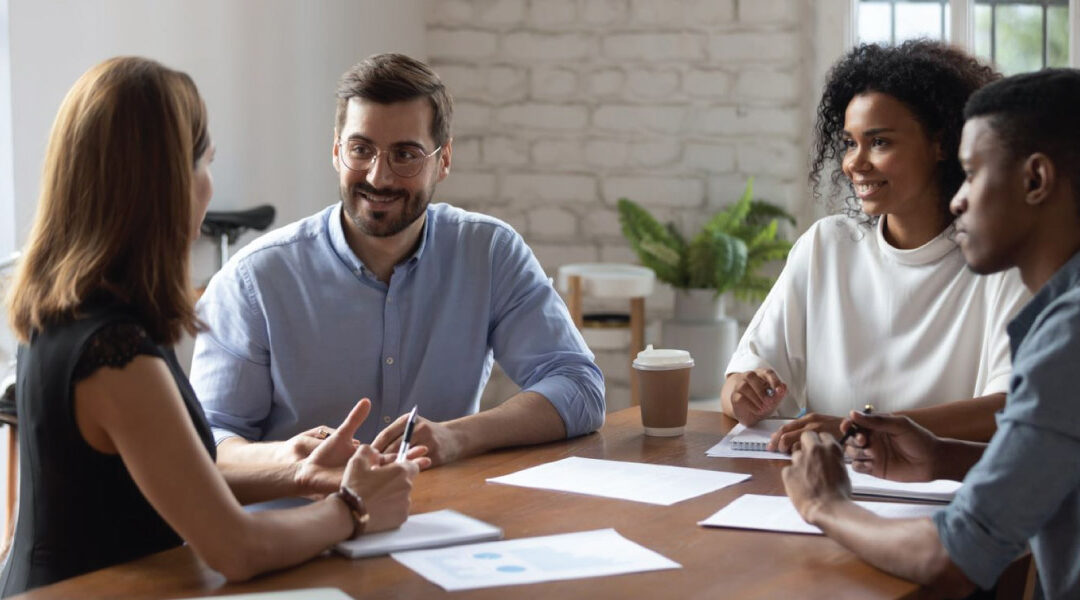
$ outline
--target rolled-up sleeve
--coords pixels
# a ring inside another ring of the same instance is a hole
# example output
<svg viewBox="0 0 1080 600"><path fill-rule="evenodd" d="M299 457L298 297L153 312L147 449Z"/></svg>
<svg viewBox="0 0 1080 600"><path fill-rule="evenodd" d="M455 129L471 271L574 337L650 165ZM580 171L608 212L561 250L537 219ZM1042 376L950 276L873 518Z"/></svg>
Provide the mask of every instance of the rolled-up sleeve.
<svg viewBox="0 0 1080 600"><path fill-rule="evenodd" d="M511 379L524 390L541 394L552 404L564 422L568 438L597 430L604 423L605 391L603 376L586 344L574 325L565 304L522 239L516 234L507 232L494 238L492 252L493 267L492 294L493 315L488 339L495 359Z"/></svg>
<svg viewBox="0 0 1080 600"><path fill-rule="evenodd" d="M199 317L208 327L196 337L191 370L191 383L201 403L217 444L229 437L240 436L250 440L260 440L263 436L262 425L270 414L273 387L271 379L265 319L260 311L250 277L242 263L233 262L214 276L197 306Z"/></svg>
<svg viewBox="0 0 1080 600"><path fill-rule="evenodd" d="M1074 377L1076 357L1080 355L1080 339L1074 331L1080 320L1074 310L1047 310L1016 349L1008 402L998 417L998 429L979 462L969 472L953 503L933 517L943 545L951 558L970 579L986 589L992 586L1005 567L1031 542L1036 557L1048 562L1039 563L1040 576L1050 583L1067 579L1056 569L1063 564L1074 570L1080 553L1075 541L1076 495L1080 485L1080 406L1076 402Z"/></svg>
<svg viewBox="0 0 1080 600"><path fill-rule="evenodd" d="M969 473L960 492L949 506L934 515L934 519L943 545L954 563L974 582L984 589L992 587L1002 572L1026 547L1029 539L1039 532L1056 511L1065 496L1075 490L1080 469L1080 448L1075 441L1061 434L1024 424L1010 423L1000 428L980 461Z"/></svg>

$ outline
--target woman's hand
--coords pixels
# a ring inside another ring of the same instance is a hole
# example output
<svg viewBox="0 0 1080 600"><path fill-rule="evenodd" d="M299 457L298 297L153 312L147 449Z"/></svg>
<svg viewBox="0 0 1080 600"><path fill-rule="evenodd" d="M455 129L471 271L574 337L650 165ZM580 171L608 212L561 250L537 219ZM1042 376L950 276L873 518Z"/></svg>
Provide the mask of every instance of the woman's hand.
<svg viewBox="0 0 1080 600"><path fill-rule="evenodd" d="M797 446L803 431L812 431L820 434L827 433L837 440L841 435L841 428L842 418L814 413L809 413L802 417L786 423L772 435L766 450L787 453L791 453Z"/></svg>
<svg viewBox="0 0 1080 600"><path fill-rule="evenodd" d="M419 461L407 460L402 462L386 461L386 457L367 445L361 445L349 460L342 483L362 499L369 515L369 520L365 532L377 532L397 528L407 519L411 501L410 497L413 481L420 469Z"/></svg>
<svg viewBox="0 0 1080 600"><path fill-rule="evenodd" d="M339 428L318 427L294 436L294 440L303 440L314 445L304 458L297 463L295 479L303 494L325 495L337 491L341 484L343 468L357 451L358 443L353 437L370 412L371 404L369 399L363 398L353 407Z"/></svg>
<svg viewBox="0 0 1080 600"><path fill-rule="evenodd" d="M787 386L772 369L757 369L759 370L729 374L724 386L730 389L730 404L733 415L742 425L750 426L772 413L787 394Z"/></svg>

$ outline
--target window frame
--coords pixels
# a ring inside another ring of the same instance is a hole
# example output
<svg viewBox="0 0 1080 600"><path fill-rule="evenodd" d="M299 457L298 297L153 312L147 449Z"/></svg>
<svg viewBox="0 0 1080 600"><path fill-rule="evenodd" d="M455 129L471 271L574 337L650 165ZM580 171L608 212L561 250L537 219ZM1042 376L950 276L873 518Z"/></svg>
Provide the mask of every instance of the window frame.
<svg viewBox="0 0 1080 600"><path fill-rule="evenodd" d="M949 20L949 42L973 54L975 50L975 25L974 10L975 0L948 0L950 13ZM1080 68L1080 0L1068 0L1069 26L1069 67ZM846 51L854 47L858 41L857 23L860 0L839 0L846 5L847 20L841 24Z"/></svg>

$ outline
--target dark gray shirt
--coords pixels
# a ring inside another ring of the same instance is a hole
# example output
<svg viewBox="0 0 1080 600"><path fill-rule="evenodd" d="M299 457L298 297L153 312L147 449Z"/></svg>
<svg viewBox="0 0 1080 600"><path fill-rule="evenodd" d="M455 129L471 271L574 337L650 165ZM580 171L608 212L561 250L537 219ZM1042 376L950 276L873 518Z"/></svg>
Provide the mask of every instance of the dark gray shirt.
<svg viewBox="0 0 1080 600"><path fill-rule="evenodd" d="M1080 598L1080 386L1076 383L1080 367L1080 252L1072 257L1031 300L1008 326L1014 366L1006 406L997 416L998 429L979 462L970 470L953 502L933 517L941 540L952 561L974 582L985 589L991 587L1008 564L1030 544L1037 565L1043 596L1050 598Z"/></svg>

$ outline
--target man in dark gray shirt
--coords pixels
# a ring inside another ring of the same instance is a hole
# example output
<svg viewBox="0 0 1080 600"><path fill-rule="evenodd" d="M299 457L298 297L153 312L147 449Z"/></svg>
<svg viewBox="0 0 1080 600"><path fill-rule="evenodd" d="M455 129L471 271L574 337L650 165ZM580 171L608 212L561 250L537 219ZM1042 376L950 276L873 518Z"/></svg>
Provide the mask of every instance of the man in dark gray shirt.
<svg viewBox="0 0 1080 600"><path fill-rule="evenodd" d="M946 596L964 596L977 586L990 589L1008 564L1030 546L1039 571L1039 594L1049 598L1080 598L1080 393L1075 382L1080 362L1080 111L1080 70L1056 69L1006 78L976 92L965 107L965 122L959 154L967 179L951 202L959 242L969 267L982 275L1018 266L1022 279L1035 296L1008 326L1014 368L1005 409L997 415L998 430L988 445L938 438L906 417L852 413L842 428L861 427L845 450L856 470L895 480L964 479L964 485L950 504L931 519L885 520L850 502L851 486L841 460L841 449L828 434L804 433L783 478L788 494L803 517L867 561L884 570L935 588Z"/></svg>

